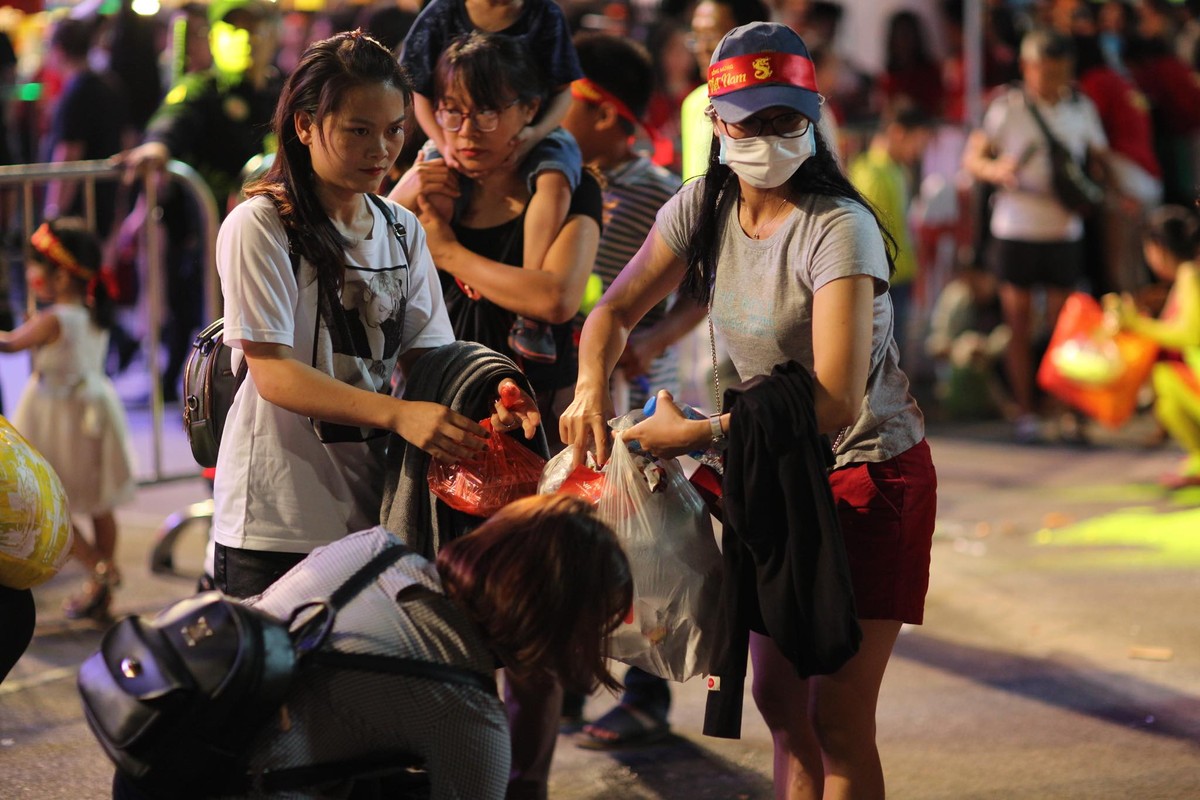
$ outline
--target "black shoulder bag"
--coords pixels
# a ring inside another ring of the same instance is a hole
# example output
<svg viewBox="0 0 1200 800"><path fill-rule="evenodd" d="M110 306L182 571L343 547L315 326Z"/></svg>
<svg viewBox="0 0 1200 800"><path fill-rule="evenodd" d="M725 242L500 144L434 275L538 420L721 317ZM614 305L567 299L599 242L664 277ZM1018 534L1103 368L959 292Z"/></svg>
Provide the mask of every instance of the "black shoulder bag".
<svg viewBox="0 0 1200 800"><path fill-rule="evenodd" d="M1055 137L1034 103L1028 96L1021 93L1027 108L1046 140L1050 151L1052 188L1059 201L1070 211L1083 215L1091 214L1103 205L1105 194L1104 188L1090 177L1082 166L1075 160L1066 146Z"/></svg>
<svg viewBox="0 0 1200 800"><path fill-rule="evenodd" d="M286 622L213 590L176 602L152 617L136 615L123 618L107 631L98 650L83 663L77 681L87 723L109 758L129 780L155 797L188 798L244 791L252 787L294 788L332 777L353 777L353 764L309 765L262 775L250 774L245 761L249 744L265 722L279 712L289 690L308 664L399 674L471 686L495 693L492 677L462 668L417 659L336 653L324 647L338 612L391 565L412 551L398 542L380 551L327 598L318 598L296 607Z"/></svg>

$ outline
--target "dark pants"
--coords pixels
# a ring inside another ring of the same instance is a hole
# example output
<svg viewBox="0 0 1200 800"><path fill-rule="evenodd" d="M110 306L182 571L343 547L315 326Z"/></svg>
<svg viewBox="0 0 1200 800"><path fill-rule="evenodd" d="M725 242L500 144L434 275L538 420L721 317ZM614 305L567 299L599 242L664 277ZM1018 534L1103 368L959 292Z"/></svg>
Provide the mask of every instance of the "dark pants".
<svg viewBox="0 0 1200 800"><path fill-rule="evenodd" d="M0 681L1 683L23 654L32 640L36 619L36 609L32 593L30 589L18 590L0 586Z"/></svg>
<svg viewBox="0 0 1200 800"><path fill-rule="evenodd" d="M670 686L667 680L635 667L629 667L625 677L625 691L622 698L622 703L646 712L659 719L666 721L671 702Z"/></svg>
<svg viewBox="0 0 1200 800"><path fill-rule="evenodd" d="M289 570L305 558L307 554L258 551L231 548L216 543L214 557L214 583L219 590L234 598L246 598L260 594Z"/></svg>

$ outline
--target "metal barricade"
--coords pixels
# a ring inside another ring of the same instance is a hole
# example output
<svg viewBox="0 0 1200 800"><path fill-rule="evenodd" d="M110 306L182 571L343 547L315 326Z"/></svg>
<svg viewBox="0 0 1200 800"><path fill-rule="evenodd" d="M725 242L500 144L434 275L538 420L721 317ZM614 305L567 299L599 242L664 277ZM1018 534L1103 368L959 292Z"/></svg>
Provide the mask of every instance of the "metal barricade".
<svg viewBox="0 0 1200 800"><path fill-rule="evenodd" d="M151 173L142 180L142 188L148 213L141 234L141 252L146 256L146 353L151 386L152 448L153 476L146 484L195 477L195 471L182 475L166 475L163 468L164 418L160 368L161 327L165 318L164 297L165 277L158 222L161 217L158 196L158 175ZM81 182L87 225L95 230L96 182L121 180L125 167L108 160L82 161L0 166L0 187L17 186L21 191L24 258L29 259L29 239L41 215L35 208L34 190L36 186L57 180L73 180ZM204 249L205 319L218 317L222 305L215 265L215 241L220 218L213 195L199 174L187 164L172 160L165 166L164 174L188 192L200 210Z"/></svg>

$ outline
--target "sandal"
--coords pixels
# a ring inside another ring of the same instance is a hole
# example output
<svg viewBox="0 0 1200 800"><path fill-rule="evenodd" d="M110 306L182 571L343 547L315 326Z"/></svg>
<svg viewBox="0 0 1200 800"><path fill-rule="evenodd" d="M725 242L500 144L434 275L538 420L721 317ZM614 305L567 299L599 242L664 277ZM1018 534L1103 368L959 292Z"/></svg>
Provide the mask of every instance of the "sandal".
<svg viewBox="0 0 1200 800"><path fill-rule="evenodd" d="M94 568L82 591L67 598L63 604L63 613L68 619L75 620L89 619L100 622L111 620L110 610L112 598L112 590L121 584L121 577L112 561L100 561Z"/></svg>
<svg viewBox="0 0 1200 800"><path fill-rule="evenodd" d="M609 750L650 745L666 738L671 733L668 723L635 706L621 703L591 724L584 726L581 736L577 744L580 748L595 750Z"/></svg>

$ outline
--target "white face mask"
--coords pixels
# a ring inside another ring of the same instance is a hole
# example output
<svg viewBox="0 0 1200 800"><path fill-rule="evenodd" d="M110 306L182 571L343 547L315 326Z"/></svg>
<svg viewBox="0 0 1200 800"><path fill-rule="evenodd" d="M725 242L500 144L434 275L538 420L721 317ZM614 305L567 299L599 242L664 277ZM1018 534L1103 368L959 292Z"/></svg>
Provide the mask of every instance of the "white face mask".
<svg viewBox="0 0 1200 800"><path fill-rule="evenodd" d="M799 137L761 136L742 139L733 139L719 132L719 163L728 165L742 179L755 188L768 189L778 187L788 180L804 162L815 153L815 137L811 124L808 131Z"/></svg>

